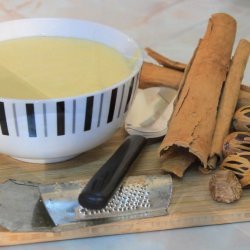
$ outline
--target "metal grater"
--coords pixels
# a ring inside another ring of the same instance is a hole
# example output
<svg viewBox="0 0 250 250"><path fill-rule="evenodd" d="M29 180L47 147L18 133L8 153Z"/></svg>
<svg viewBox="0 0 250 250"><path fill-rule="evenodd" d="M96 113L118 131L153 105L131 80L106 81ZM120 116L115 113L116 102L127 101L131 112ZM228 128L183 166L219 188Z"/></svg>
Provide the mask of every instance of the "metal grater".
<svg viewBox="0 0 250 250"><path fill-rule="evenodd" d="M170 200L172 192L172 180L170 175L162 175L160 176L138 176L128 177L119 187L105 208L98 210L90 210L79 206L77 198L79 194L88 181L88 180L57 184L39 186L42 200L51 218L56 226L63 226L73 224L80 222L84 224L84 226L111 222L119 220L124 220L148 217L159 216L167 214L167 210Z"/></svg>

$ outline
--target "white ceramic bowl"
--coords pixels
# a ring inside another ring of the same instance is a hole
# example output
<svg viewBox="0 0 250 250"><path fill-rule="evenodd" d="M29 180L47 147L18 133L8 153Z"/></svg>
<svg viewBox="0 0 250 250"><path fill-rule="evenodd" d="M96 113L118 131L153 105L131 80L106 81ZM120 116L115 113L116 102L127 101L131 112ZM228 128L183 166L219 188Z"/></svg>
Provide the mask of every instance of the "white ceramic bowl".
<svg viewBox="0 0 250 250"><path fill-rule="evenodd" d="M111 137L114 133L123 123L132 101L138 84L138 77L142 62L142 53L136 42L124 34L110 27L95 23L84 21L68 19L45 19L24 19L5 22L0 24L0 40L6 40L24 37L39 36L54 36L80 38L87 39L100 42L116 49L128 58L133 56L136 52L138 57L131 74L125 79L108 88L93 93L65 98L38 100L26 100L2 98L0 93L0 152L11 156L19 160L36 163L46 163L64 161L93 148L101 144Z"/></svg>

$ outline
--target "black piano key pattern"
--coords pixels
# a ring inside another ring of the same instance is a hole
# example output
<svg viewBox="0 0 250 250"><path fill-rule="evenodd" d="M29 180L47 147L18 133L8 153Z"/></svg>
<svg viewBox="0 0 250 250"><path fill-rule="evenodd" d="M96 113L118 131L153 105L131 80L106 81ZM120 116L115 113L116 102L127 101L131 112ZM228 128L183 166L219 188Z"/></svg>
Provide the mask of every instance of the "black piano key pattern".
<svg viewBox="0 0 250 250"><path fill-rule="evenodd" d="M108 123L112 122L113 120L114 113L116 105L117 93L117 88L116 88L112 90L111 98L110 101L109 110L107 122Z"/></svg>
<svg viewBox="0 0 250 250"><path fill-rule="evenodd" d="M57 102L56 107L57 105L57 135L60 136L64 135L65 133L65 104L62 100L61 102Z"/></svg>
<svg viewBox="0 0 250 250"><path fill-rule="evenodd" d="M94 100L94 96L89 96L91 97L87 97L86 106L85 112L85 116L84 131L89 131L91 128L92 119L93 111Z"/></svg>
<svg viewBox="0 0 250 250"><path fill-rule="evenodd" d="M34 104L26 104L26 111L27 119L28 129L29 137L37 137L36 128L35 115L34 108Z"/></svg>
<svg viewBox="0 0 250 250"><path fill-rule="evenodd" d="M2 102L0 102L0 122L1 130L3 135L9 135L9 133L7 125L6 116L5 112L4 103Z"/></svg>

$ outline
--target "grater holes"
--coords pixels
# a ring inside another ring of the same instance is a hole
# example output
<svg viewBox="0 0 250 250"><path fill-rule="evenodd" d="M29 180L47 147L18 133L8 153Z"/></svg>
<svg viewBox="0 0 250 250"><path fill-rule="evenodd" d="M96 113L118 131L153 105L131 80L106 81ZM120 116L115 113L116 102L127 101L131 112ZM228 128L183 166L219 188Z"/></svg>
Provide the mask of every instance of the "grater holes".
<svg viewBox="0 0 250 250"><path fill-rule="evenodd" d="M95 218L101 217L106 214L116 213L121 214L125 212L141 209L143 209L150 208L151 204L149 198L150 194L148 190L148 186L144 184L145 185L135 184L128 184L125 186L121 185L118 189L113 196L114 197L110 200L105 208L98 210L89 210L85 208L81 208L80 212L82 216L91 217L97 217Z"/></svg>

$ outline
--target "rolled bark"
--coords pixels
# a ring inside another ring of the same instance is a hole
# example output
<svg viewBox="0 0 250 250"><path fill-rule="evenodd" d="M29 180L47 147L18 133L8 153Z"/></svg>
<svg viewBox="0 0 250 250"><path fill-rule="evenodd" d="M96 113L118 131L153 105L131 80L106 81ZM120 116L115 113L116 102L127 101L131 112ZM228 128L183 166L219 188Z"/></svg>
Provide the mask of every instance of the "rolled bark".
<svg viewBox="0 0 250 250"><path fill-rule="evenodd" d="M160 147L160 154L167 162L173 151L181 149L188 150L189 154L194 155L206 169L207 161L210 151L214 129L215 129L218 104L223 84L225 82L230 62L231 54L236 32L236 21L229 15L223 13L219 13L214 15L210 18L205 36L200 42L188 67L185 71L184 75L172 116L170 120L167 133ZM172 170L164 168L168 173Z"/></svg>
<svg viewBox="0 0 250 250"><path fill-rule="evenodd" d="M151 87L167 87L172 88L178 90L182 78L184 74L184 73L178 70L171 69L167 67L163 67L155 64L144 62L140 76L140 79L139 88L143 89ZM240 91L237 104L237 108L239 108L245 106L250 105L250 87L243 84L241 84Z"/></svg>
<svg viewBox="0 0 250 250"><path fill-rule="evenodd" d="M232 116L235 110L236 104L237 101L237 107L245 106L250 104L250 87L244 85L240 85L248 59L250 47L250 43L246 40L242 39L237 47L233 61L230 67L229 73L224 87L223 94L221 98L218 116L216 124L216 127L209 159L208 165L210 169L214 169L222 159L222 146L224 138L228 134L231 122ZM141 88L145 88L155 86L165 86L177 89L180 84L180 79L182 76L181 68L180 70L175 70L148 63L145 64L142 69L140 85ZM146 51L154 51L148 49ZM148 54L152 56L152 53Z"/></svg>
<svg viewBox="0 0 250 250"><path fill-rule="evenodd" d="M219 106L215 129L213 137L210 155L209 154L208 167L210 169L215 169L222 160L223 155L222 154L223 143L225 138L228 134L230 129L231 123L236 107L237 102L239 95L241 82L243 77L246 65L247 64L250 51L250 44L247 40L241 39L237 47L236 51L231 63L229 71L223 90Z"/></svg>
<svg viewBox="0 0 250 250"><path fill-rule="evenodd" d="M186 65L186 64L180 62L174 61L173 60L166 57L158 53L152 49L151 48L147 48L145 49L148 55L154 59L161 65L168 68L173 69L184 72Z"/></svg>
<svg viewBox="0 0 250 250"><path fill-rule="evenodd" d="M146 62L144 62L142 68L140 76L140 85L139 87L143 89L150 87L169 87L174 89L178 89L180 84L180 82L183 76L183 72L178 71L173 69L167 68L161 66Z"/></svg>

